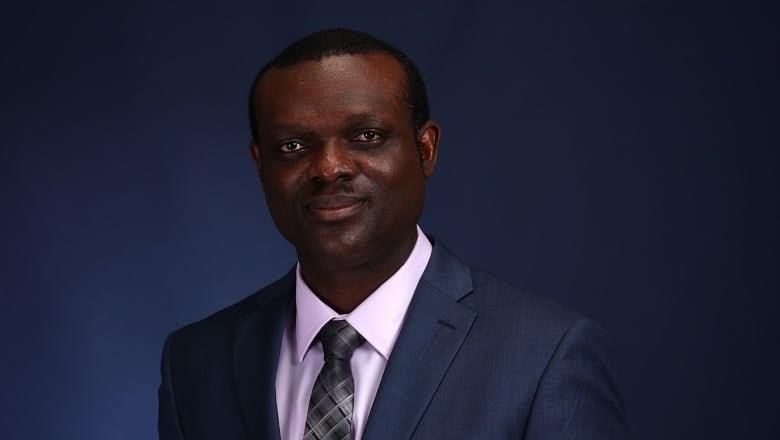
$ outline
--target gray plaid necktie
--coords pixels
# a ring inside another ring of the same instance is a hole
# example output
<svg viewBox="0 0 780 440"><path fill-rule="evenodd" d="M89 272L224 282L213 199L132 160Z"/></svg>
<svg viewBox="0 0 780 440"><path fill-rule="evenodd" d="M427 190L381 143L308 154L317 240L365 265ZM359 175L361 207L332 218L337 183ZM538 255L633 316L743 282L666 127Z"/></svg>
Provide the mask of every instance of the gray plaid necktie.
<svg viewBox="0 0 780 440"><path fill-rule="evenodd" d="M314 384L308 410L304 440L349 440L352 422L354 388L350 365L350 359L354 350L364 342L364 338L344 320L331 320L323 326L318 335L323 347L325 362Z"/></svg>

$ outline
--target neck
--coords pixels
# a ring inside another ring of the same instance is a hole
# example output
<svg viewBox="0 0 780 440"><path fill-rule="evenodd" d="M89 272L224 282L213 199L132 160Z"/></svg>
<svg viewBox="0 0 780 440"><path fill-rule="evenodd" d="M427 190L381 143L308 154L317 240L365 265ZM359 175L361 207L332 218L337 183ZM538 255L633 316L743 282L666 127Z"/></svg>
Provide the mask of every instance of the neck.
<svg viewBox="0 0 780 440"><path fill-rule="evenodd" d="M395 247L393 252L386 252L377 258L356 264L340 265L334 264L332 259L310 259L299 255L301 274L305 282L320 299L338 313L343 314L350 313L398 270L406 261L415 245L417 238L417 233L415 229L415 234Z"/></svg>

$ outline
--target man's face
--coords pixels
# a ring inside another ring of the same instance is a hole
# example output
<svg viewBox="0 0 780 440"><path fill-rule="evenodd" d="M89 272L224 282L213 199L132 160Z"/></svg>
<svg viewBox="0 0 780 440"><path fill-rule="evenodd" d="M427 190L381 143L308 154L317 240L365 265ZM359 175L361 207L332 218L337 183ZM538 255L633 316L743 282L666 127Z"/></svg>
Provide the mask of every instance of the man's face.
<svg viewBox="0 0 780 440"><path fill-rule="evenodd" d="M306 62L267 71L254 92L260 141L252 146L253 155L257 161L269 210L281 234L296 247L300 259L346 269L368 264L410 243L416 235L416 223L423 207L425 178L433 173L440 129L433 123L426 124L418 135L413 128L410 110L405 104L406 78L402 65L392 57L382 54L329 56L317 62Z"/></svg>

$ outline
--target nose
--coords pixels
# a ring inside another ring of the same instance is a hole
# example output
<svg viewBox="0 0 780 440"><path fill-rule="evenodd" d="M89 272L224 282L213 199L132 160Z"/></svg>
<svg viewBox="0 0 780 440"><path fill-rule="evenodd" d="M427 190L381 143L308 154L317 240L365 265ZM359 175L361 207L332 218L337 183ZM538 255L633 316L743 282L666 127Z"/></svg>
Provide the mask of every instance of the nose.
<svg viewBox="0 0 780 440"><path fill-rule="evenodd" d="M312 157L310 165L308 169L308 179L317 183L332 183L342 180L350 180L355 177L356 169L355 164L352 160L348 146L342 141L334 140L323 143L312 151Z"/></svg>

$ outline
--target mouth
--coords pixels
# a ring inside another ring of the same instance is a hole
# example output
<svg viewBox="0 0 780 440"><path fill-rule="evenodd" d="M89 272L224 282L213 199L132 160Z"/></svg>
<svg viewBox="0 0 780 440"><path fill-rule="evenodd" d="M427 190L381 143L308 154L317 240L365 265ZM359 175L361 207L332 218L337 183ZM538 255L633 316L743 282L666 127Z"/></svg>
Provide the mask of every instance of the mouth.
<svg viewBox="0 0 780 440"><path fill-rule="evenodd" d="M304 205L304 209L313 215L316 220L326 222L332 222L344 220L358 213L365 203L365 199L354 196L336 195L331 196L322 196L313 198L307 201Z"/></svg>

